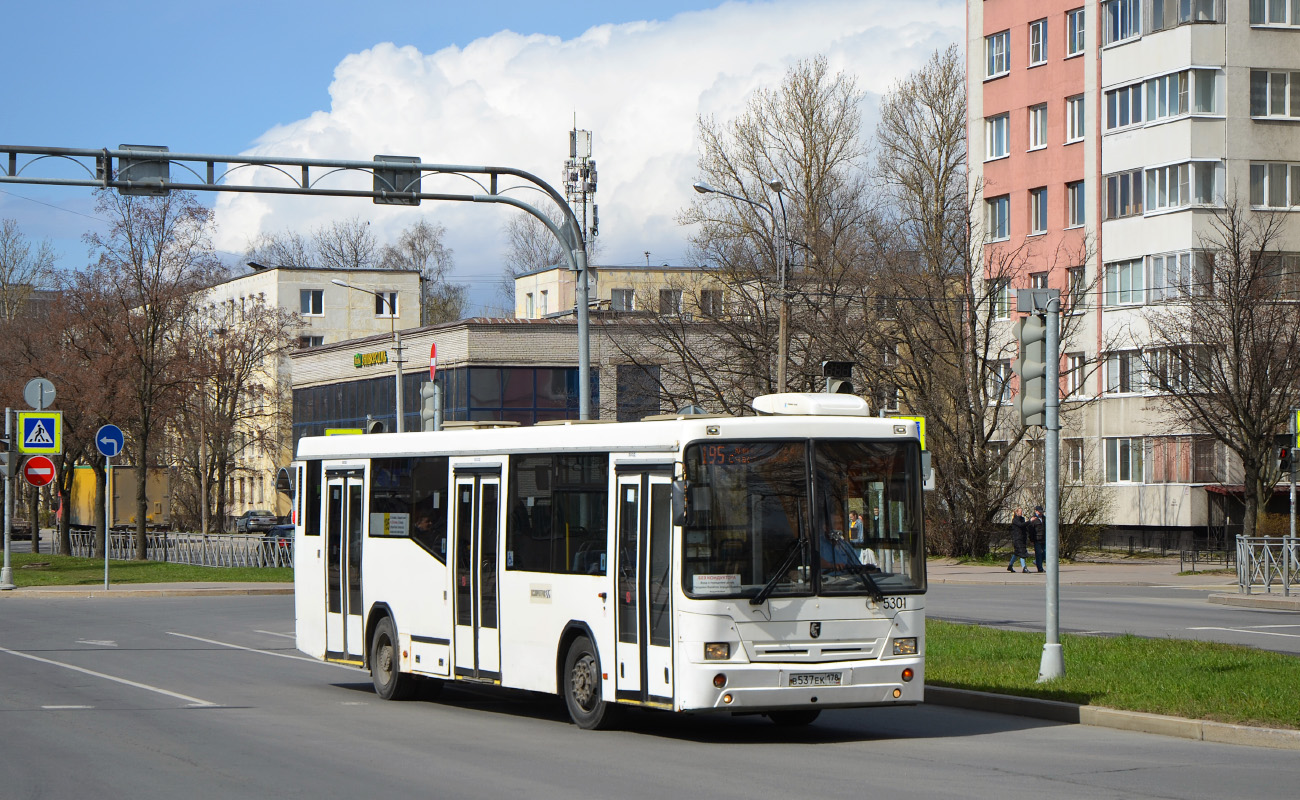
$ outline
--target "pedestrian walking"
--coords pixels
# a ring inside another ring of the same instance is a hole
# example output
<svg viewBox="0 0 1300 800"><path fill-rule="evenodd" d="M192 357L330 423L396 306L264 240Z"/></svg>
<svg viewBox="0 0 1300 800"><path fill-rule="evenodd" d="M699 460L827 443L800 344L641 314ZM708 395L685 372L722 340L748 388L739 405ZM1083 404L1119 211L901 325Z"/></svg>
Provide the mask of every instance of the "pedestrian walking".
<svg viewBox="0 0 1300 800"><path fill-rule="evenodd" d="M1044 573L1044 562L1046 554L1045 512L1042 506L1035 506L1032 518L1028 524L1033 543L1035 565L1039 573Z"/></svg>
<svg viewBox="0 0 1300 800"><path fill-rule="evenodd" d="M1017 558L1019 559L1022 572L1029 572L1026 565L1027 551L1026 543L1027 537L1030 533L1030 526L1023 514L1023 508L1016 507L1011 524L1011 529L1013 553L1006 571L1015 572L1014 565Z"/></svg>

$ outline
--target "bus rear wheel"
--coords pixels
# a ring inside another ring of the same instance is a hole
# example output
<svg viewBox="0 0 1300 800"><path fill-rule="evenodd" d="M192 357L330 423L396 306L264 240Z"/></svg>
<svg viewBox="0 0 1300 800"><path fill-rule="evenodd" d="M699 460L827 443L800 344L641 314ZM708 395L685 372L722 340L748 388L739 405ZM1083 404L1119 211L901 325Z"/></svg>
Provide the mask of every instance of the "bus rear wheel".
<svg viewBox="0 0 1300 800"><path fill-rule="evenodd" d="M387 700L401 700L410 699L416 688L414 676L400 672L400 661L395 627L391 619L386 617L377 624L371 646L370 655L370 670L373 684L378 697Z"/></svg>
<svg viewBox="0 0 1300 800"><path fill-rule="evenodd" d="M793 727L809 725L817 719L821 713L819 709L801 709L799 710L785 710L768 712L767 716L775 724L782 727Z"/></svg>
<svg viewBox="0 0 1300 800"><path fill-rule="evenodd" d="M568 713L575 724L584 729L604 729L612 723L614 708L602 699L602 687L600 667L593 644L587 636L579 636L569 646L564 663L562 691Z"/></svg>

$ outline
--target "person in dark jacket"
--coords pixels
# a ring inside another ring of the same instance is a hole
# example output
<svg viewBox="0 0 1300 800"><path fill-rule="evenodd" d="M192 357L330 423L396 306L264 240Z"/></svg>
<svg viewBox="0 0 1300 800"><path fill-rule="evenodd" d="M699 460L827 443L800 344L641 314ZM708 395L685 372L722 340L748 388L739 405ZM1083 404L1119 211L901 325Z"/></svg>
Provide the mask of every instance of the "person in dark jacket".
<svg viewBox="0 0 1300 800"><path fill-rule="evenodd" d="M1019 558L1022 572L1029 572L1026 565L1027 551L1026 541L1030 531L1029 524L1024 517L1022 508L1016 508L1011 523L1013 554L1007 568L1011 572L1015 571L1014 566L1016 559Z"/></svg>
<svg viewBox="0 0 1300 800"><path fill-rule="evenodd" d="M1029 531L1032 536L1034 551L1034 559L1038 573L1044 572L1044 561L1046 553L1046 542L1044 510L1042 506L1035 506L1032 518L1028 522Z"/></svg>

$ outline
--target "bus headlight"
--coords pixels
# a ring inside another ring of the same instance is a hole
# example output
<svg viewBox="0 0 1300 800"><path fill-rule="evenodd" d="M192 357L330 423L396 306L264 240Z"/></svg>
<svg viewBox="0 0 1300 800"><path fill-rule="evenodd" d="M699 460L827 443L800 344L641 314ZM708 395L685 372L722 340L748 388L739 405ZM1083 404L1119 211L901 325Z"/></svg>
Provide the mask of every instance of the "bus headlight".
<svg viewBox="0 0 1300 800"><path fill-rule="evenodd" d="M908 637L906 638L898 638L893 641L893 655L917 655L917 637Z"/></svg>
<svg viewBox="0 0 1300 800"><path fill-rule="evenodd" d="M705 660L728 660L730 657L730 642L711 642L704 645L704 656Z"/></svg>

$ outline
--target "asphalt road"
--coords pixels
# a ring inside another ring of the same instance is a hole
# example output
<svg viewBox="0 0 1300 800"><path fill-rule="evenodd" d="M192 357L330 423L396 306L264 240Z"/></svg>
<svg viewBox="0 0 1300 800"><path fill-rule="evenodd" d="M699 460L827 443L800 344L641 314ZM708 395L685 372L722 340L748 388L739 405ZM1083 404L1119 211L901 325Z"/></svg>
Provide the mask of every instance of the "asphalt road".
<svg viewBox="0 0 1300 800"><path fill-rule="evenodd" d="M1060 590L1060 625L1063 632L1117 635L1125 633L1154 638L1178 638L1232 643L1300 655L1300 614L1290 611L1232 607L1207 602L1208 589L1131 586L1062 586ZM1046 615L1045 586L931 584L926 597L927 614L932 618L1026 630L1044 631Z"/></svg>
<svg viewBox="0 0 1300 800"><path fill-rule="evenodd" d="M1284 796L1294 790L1295 752L1208 743L939 707L826 712L814 726L791 732L759 718L700 717L635 712L620 731L584 732L569 724L554 698L448 689L439 701L383 702L374 695L365 672L305 659L292 648L292 597L139 598L89 599L8 596L0 600L0 794L4 799L349 797L500 798L799 798L888 796L892 798L1239 798Z"/></svg>

